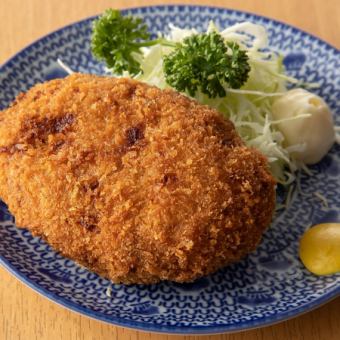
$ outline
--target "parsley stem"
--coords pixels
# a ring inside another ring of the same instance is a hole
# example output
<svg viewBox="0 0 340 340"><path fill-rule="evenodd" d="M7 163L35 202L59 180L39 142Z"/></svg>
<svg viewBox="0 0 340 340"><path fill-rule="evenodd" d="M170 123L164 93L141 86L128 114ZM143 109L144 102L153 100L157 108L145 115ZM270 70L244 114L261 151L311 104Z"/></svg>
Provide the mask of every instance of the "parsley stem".
<svg viewBox="0 0 340 340"><path fill-rule="evenodd" d="M138 47L147 47L152 46L158 44L160 44L164 46L175 47L177 47L179 44L175 42L170 41L163 38L160 38L149 41L137 42L133 43L133 46Z"/></svg>

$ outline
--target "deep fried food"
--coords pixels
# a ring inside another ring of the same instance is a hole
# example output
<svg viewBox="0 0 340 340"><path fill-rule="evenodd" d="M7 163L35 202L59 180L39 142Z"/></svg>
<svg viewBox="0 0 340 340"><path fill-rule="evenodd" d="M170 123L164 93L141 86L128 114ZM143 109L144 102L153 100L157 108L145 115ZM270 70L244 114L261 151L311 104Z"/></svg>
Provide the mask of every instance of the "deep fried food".
<svg viewBox="0 0 340 340"><path fill-rule="evenodd" d="M56 250L115 282L132 283L153 283L160 280L191 281L241 259L258 245L263 232L270 223L275 201L274 181L267 168L267 161L259 152L245 147L230 121L224 120L216 111L171 90L161 90L136 81L77 74L64 78L35 86L25 94L20 95L10 108L0 113L0 195L15 216L17 225L28 229L47 240Z"/></svg>

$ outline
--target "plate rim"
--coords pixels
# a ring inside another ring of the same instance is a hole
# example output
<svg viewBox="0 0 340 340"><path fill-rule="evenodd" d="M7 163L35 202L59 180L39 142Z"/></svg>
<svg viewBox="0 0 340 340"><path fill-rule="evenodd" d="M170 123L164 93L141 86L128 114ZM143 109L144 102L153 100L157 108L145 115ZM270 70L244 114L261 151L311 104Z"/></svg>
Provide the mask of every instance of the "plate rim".
<svg viewBox="0 0 340 340"><path fill-rule="evenodd" d="M287 312L281 312L278 317L263 317L255 321L249 321L231 326L226 325L218 326L193 326L195 327L162 326L136 321L127 320L123 318L111 318L94 311L92 311L56 294L41 286L21 272L0 254L0 264L11 274L20 281L43 297L56 304L86 317L112 325L146 332L150 332L162 334L171 334L176 335L180 334L189 335L211 335L218 334L233 333L265 327L273 325L291 319L309 312L335 299L340 296L340 285L336 286L335 289L328 292L321 297L304 305ZM245 327L241 325L246 325Z"/></svg>
<svg viewBox="0 0 340 340"><path fill-rule="evenodd" d="M95 311L90 310L52 292L30 279L13 265L0 253L0 264L10 273L20 281L47 299L67 309L86 316L106 323L111 325L133 329L140 331L168 334L202 335L238 332L272 325L290 319L311 311L332 300L340 296L340 285L335 285L334 289L329 291L318 298L299 307L287 312L281 312L278 316L262 317L254 321L241 322L233 325L209 326L163 326L115 317L109 317ZM209 9L240 15L246 15L247 19L261 21L265 23L271 23L281 28L290 29L301 34L305 37L310 37L319 44L326 46L327 50L331 50L336 54L340 55L340 51L334 46L319 37L294 26L275 19L246 11L239 10L218 6L195 5L185 4L164 4L162 5L153 5L137 6L121 9L123 13L135 12L144 8L151 8L156 10L165 9L176 9L187 8L192 9L199 8L200 10ZM37 43L43 43L50 38L73 26L89 22L98 17L98 15L93 15L65 25L38 38L15 53L0 66L0 73L6 68L10 67L12 63L29 49L33 48Z"/></svg>
<svg viewBox="0 0 340 340"><path fill-rule="evenodd" d="M236 13L239 15L244 14L248 17L252 17L258 19L260 19L266 23L271 22L282 27L290 28L293 31L301 33L305 36L311 37L315 40L324 45L329 49L333 50L336 54L340 54L339 49L334 46L330 43L314 34L280 20L274 19L263 15L257 14L247 11L218 6L204 5L176 4L163 4L159 5L152 5L136 6L118 9L124 13L133 12L145 8L153 8L157 9L164 8L179 8L183 7L192 8L203 8L214 9L220 11L224 11ZM26 45L13 54L3 62L0 66L0 72L6 67L17 57L24 53L27 49L31 48L38 43L43 41L60 32L72 26L96 19L100 14L88 16L57 28L46 34L42 35Z"/></svg>

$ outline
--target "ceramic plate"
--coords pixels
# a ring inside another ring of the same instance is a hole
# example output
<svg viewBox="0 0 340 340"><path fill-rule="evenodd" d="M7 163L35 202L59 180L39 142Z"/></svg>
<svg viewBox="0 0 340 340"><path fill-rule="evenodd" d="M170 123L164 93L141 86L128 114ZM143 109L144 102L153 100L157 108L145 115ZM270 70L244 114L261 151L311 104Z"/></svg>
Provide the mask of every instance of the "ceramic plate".
<svg viewBox="0 0 340 340"><path fill-rule="evenodd" d="M16 228L14 221L3 202L0 208L0 260L5 267L22 281L51 300L80 313L113 324L148 331L172 333L200 334L236 331L272 324L308 311L337 296L340 292L340 274L320 277L314 276L305 269L298 258L298 242L304 231L312 224L330 221L340 221L340 196L339 192L340 174L340 146L336 144L322 162L312 167L313 177L302 176L301 185L304 196L294 194L291 206L283 213L276 216L272 225L265 234L261 244L256 251L239 263L190 284L178 284L167 282L150 286L133 286L115 285L56 253L45 242L32 236L28 231ZM285 24L252 14L219 8L192 6L159 6L129 9L123 12L142 16L154 33L167 31L170 22L181 27L190 26L204 30L212 18L221 28L245 20L264 25L269 33L271 46L284 53L284 62L288 73L308 82L318 82L321 86L315 91L327 101L335 114L338 126L340 122L339 106L337 102L340 97L340 64L339 51L315 37ZM100 74L104 72L103 66L93 59L90 52L91 23L94 18L89 18L56 31L26 47L0 68L0 109L5 108L19 92L25 91L36 83L66 75L56 62L59 57L75 71ZM324 206L317 193L327 197L328 207Z"/></svg>

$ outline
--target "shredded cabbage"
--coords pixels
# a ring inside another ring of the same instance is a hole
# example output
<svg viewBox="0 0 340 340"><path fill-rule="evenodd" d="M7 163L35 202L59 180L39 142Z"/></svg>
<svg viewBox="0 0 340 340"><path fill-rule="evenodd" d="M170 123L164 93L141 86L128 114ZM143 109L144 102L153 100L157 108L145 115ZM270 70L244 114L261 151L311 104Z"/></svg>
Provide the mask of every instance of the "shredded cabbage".
<svg viewBox="0 0 340 340"><path fill-rule="evenodd" d="M292 153L303 150L304 145L295 145L288 148L283 145L284 136L276 127L278 121L274 121L271 112L271 107L274 99L286 92L288 82L297 84L298 80L284 74L283 58L280 54L269 48L267 33L263 26L247 22L243 22L227 28L219 33L228 41L234 41L247 50L251 69L247 83L239 90L227 89L227 96L223 98L209 98L202 93L197 93L195 97L200 103L208 105L216 109L233 122L238 132L247 145L260 150L268 159L272 173L279 183L287 185L293 182L296 178L295 172L299 167L298 162L294 160ZM141 61L142 72L134 78L162 88L168 88L163 72L162 63L162 56L170 52L172 48L156 45L149 48L143 48L143 57ZM170 24L170 32L167 38L176 41L181 41L186 37L196 33L196 29L182 29ZM218 30L214 23L210 22L207 31ZM297 115L294 119L301 118Z"/></svg>

